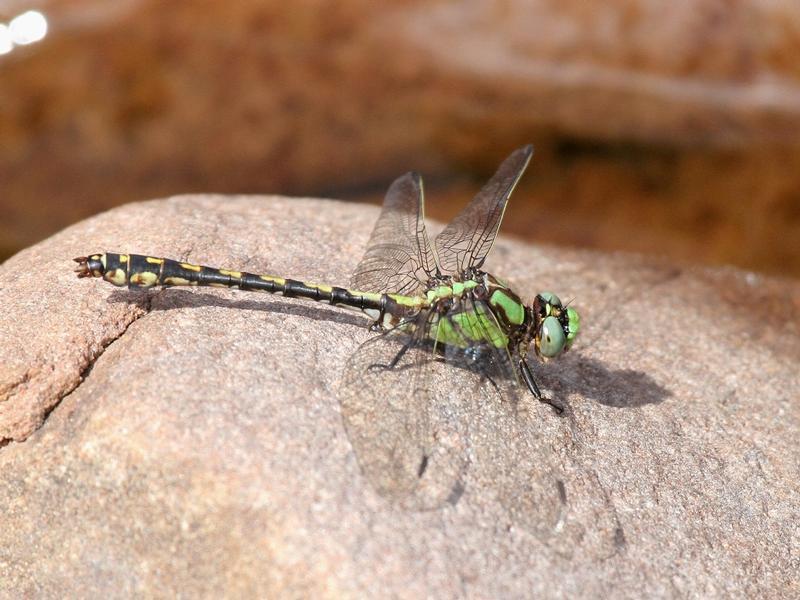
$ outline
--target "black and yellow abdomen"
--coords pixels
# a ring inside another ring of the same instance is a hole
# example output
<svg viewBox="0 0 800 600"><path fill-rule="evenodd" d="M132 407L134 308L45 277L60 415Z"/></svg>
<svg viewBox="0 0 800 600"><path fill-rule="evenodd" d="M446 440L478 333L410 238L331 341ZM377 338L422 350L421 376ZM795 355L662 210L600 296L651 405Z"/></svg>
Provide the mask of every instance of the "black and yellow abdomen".
<svg viewBox="0 0 800 600"><path fill-rule="evenodd" d="M101 276L104 280L117 286L127 286L131 288L147 288L157 286L190 286L194 285L224 287L238 287L242 289L285 293L287 279L204 266L163 258L132 254L105 253L91 256L87 259L89 271L95 276Z"/></svg>
<svg viewBox="0 0 800 600"><path fill-rule="evenodd" d="M80 264L76 270L79 277L98 277L116 286L127 286L131 288L148 288L156 286L197 286L234 287L247 291L259 291L281 294L287 297L297 297L361 310L376 319L382 318L387 311L398 306L397 300L382 294L355 291L333 286L310 283L268 275L263 275L192 264L170 259L133 254L109 253L94 254L74 259Z"/></svg>

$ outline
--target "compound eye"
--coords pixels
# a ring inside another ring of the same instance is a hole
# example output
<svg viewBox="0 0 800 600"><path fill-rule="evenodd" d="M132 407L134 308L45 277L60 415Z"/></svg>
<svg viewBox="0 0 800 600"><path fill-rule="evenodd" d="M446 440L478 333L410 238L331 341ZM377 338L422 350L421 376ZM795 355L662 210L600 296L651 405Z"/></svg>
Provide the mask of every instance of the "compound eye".
<svg viewBox="0 0 800 600"><path fill-rule="evenodd" d="M572 308L567 308L567 321L568 325L567 327L568 331L567 336L567 349L571 346L577 336L580 329L580 315Z"/></svg>
<svg viewBox="0 0 800 600"><path fill-rule="evenodd" d="M556 295L550 292L541 292L539 295L545 302L548 305L557 308L562 308L562 304L560 298Z"/></svg>
<svg viewBox="0 0 800 600"><path fill-rule="evenodd" d="M564 350L566 343L566 337L562 327L558 319L552 316L548 316L543 321L540 332L539 347L539 353L546 358L552 358L558 355Z"/></svg>

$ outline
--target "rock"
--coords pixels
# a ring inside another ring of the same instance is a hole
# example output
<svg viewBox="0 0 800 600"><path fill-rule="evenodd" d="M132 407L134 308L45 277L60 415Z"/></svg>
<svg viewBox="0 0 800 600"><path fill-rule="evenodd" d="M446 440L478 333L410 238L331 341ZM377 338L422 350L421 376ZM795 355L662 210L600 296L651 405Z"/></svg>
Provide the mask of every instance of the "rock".
<svg viewBox="0 0 800 600"><path fill-rule="evenodd" d="M360 441L370 434L368 414L360 422L338 395L346 358L371 336L357 315L315 303L230 290L177 288L140 293L73 276L71 257L104 250L138 252L343 285L361 255L377 212L372 208L313 200L260 197L188 196L124 206L75 225L0 265L0 436L8 440L0 452L0 596L377 596L490 597L797 596L800 547L800 454L796 443L800 432L800 285L733 270L677 267L637 258L525 245L499 238L487 267L514 282L525 298L544 288L556 291L580 310L586 327L573 352L535 370L546 391L568 406L564 418L526 396L515 406L475 393L469 375L453 368L439 374L430 415L457 424L441 434L419 481L431 505L408 503L376 486Z"/></svg>

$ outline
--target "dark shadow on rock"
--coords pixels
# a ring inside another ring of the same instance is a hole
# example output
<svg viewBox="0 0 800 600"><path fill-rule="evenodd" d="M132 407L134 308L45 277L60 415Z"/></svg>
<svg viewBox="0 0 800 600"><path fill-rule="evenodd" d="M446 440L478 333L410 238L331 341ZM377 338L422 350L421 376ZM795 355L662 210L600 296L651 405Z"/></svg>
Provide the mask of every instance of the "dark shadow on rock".
<svg viewBox="0 0 800 600"><path fill-rule="evenodd" d="M651 376L646 373L629 369L611 370L598 360L575 354L571 354L546 366L531 364L536 377L544 387L552 391L554 402L568 406L567 394L576 393L607 406L617 408L631 408L660 403L672 396L672 392L655 382Z"/></svg>
<svg viewBox="0 0 800 600"><path fill-rule="evenodd" d="M331 308L323 304L309 302L301 299L291 302L276 301L268 298L255 298L243 300L221 297L206 293L195 293L187 290L173 289L164 289L152 292L118 290L111 293L107 302L141 304L143 296L149 298L149 311L178 309L179 308L220 307L233 310L247 310L306 317L319 321L327 321L367 328L370 323L369 319L342 309Z"/></svg>

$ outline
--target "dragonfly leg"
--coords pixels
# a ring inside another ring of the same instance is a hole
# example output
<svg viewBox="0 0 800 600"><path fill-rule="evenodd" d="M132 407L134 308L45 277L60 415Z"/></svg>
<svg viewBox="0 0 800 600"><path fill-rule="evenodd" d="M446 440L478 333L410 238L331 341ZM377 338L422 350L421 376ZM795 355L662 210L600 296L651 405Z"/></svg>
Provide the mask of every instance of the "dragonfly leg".
<svg viewBox="0 0 800 600"><path fill-rule="evenodd" d="M490 375L484 375L485 379L489 382L496 391L499 392L501 391L499 386Z"/></svg>
<svg viewBox="0 0 800 600"><path fill-rule="evenodd" d="M543 395L540 390L527 363L524 359L520 359L519 364L519 368L522 376L529 390L537 400L551 406L560 416L564 411L564 407Z"/></svg>
<svg viewBox="0 0 800 600"><path fill-rule="evenodd" d="M411 345L410 343L408 344L404 344L389 364L387 369L393 369L399 362L408 350Z"/></svg>
<svg viewBox="0 0 800 600"><path fill-rule="evenodd" d="M394 369L411 346L413 344L407 343L402 346L401 348L389 363L388 365L378 363L374 363L369 365L368 369L372 370L373 369L389 370Z"/></svg>

